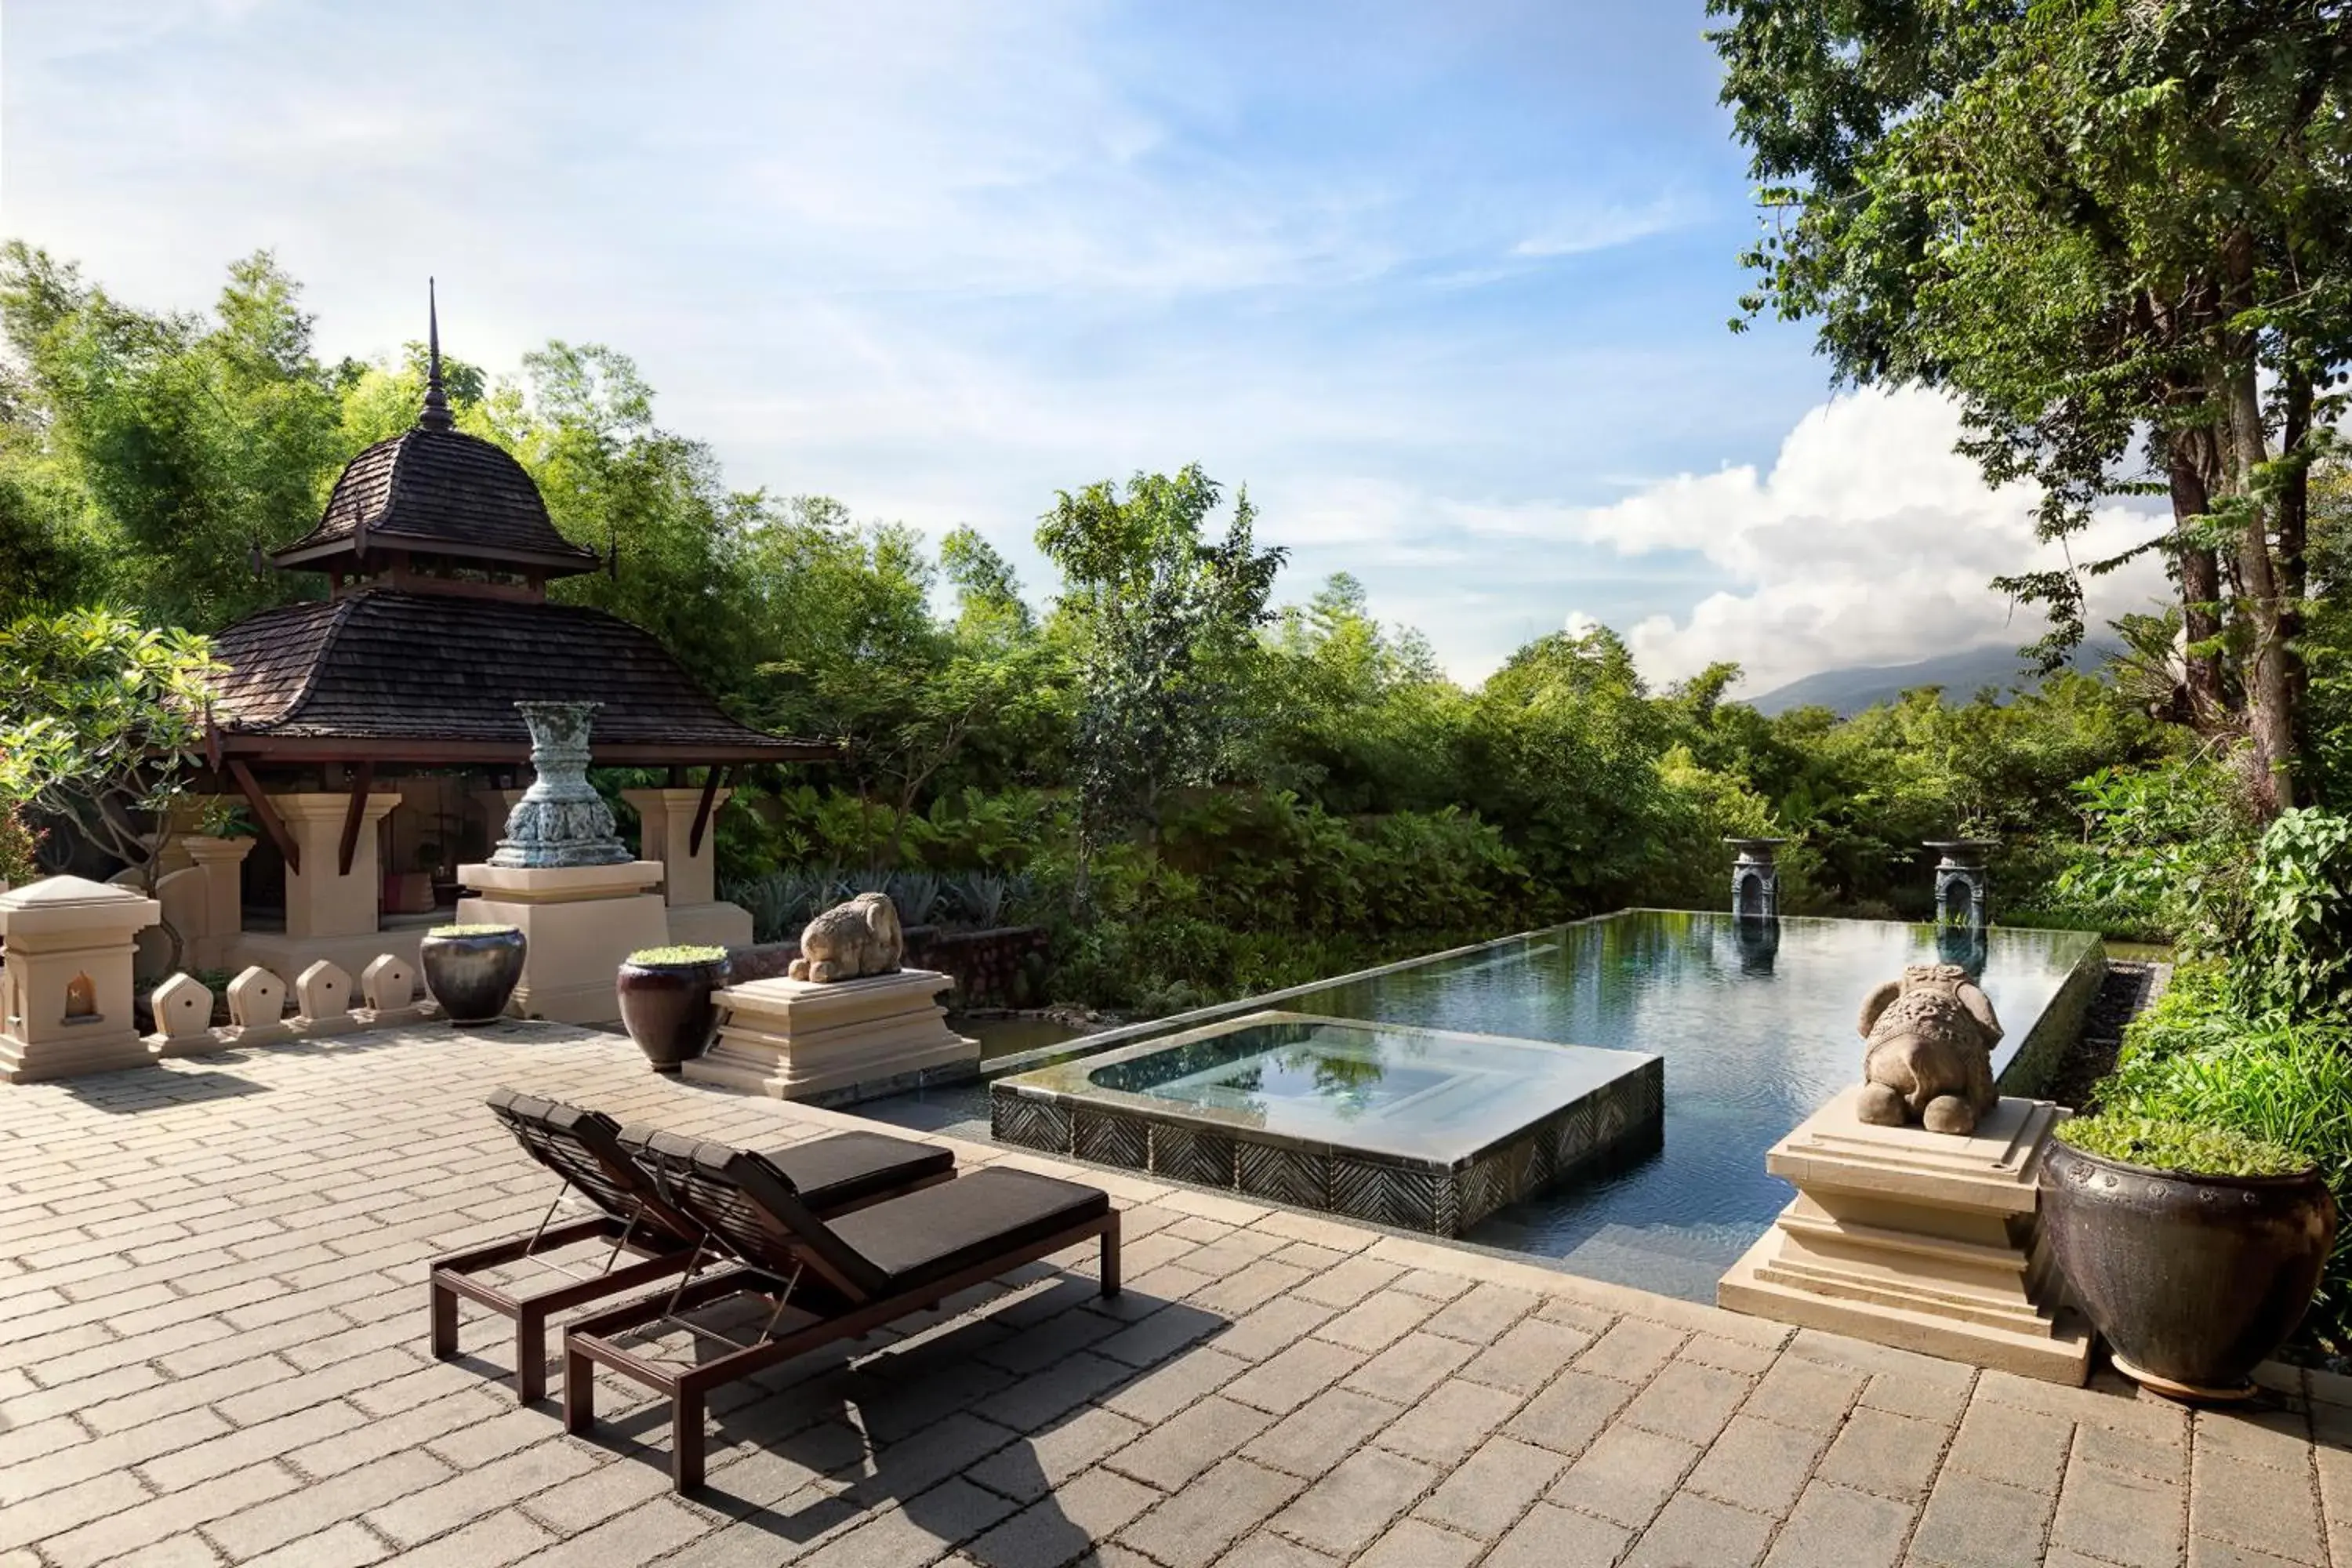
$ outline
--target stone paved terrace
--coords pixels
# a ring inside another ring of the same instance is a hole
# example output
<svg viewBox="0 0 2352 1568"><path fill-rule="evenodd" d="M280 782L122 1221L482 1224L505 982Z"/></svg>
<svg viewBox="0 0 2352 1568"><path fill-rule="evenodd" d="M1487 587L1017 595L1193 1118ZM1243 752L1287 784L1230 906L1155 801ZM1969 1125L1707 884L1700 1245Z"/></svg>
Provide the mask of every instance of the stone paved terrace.
<svg viewBox="0 0 2352 1568"><path fill-rule="evenodd" d="M1286 1568L1739 1564L2352 1565L2352 1407L2336 1379L2298 1379L2253 1414L2191 1416L2107 1381L2086 1392L2034 1384L1221 1196L1087 1170L1126 1206L1128 1294L1105 1304L1079 1271L1038 1267L888 1337L779 1369L715 1412L709 1498L681 1502L667 1491L663 1408L608 1382L594 1441L565 1436L552 1405L520 1410L478 1360L437 1364L425 1354L425 1258L533 1224L551 1185L478 1108L488 1089L508 1083L744 1142L814 1136L845 1117L656 1079L624 1039L518 1024L468 1036L440 1026L233 1055L68 1084L0 1089L0 1556L6 1568L181 1563L679 1563ZM505 1363L503 1325L469 1317L466 1349ZM1055 1164L964 1144L962 1161Z"/></svg>

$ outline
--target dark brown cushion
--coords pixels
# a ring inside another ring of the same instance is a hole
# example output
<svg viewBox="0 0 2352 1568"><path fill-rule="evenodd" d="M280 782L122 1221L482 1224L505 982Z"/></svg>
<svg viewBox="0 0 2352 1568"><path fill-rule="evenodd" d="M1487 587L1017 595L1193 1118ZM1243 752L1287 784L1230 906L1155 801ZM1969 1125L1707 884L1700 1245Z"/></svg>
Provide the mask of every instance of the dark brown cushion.
<svg viewBox="0 0 2352 1568"><path fill-rule="evenodd" d="M767 1160L789 1179L805 1205L818 1214L829 1214L953 1170L954 1156L951 1150L877 1133L852 1131L762 1152Z"/></svg>
<svg viewBox="0 0 2352 1568"><path fill-rule="evenodd" d="M1109 1210L1108 1195L1097 1189L1021 1170L987 1168L831 1221L828 1227L836 1237L887 1276L892 1291L908 1289L994 1258Z"/></svg>

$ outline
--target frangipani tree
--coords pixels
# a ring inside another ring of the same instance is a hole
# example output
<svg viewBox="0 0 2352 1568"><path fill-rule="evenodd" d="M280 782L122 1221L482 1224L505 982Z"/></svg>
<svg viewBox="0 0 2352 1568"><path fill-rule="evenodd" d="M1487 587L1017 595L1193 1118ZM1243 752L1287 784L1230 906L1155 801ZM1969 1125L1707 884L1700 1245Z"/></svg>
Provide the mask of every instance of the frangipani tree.
<svg viewBox="0 0 2352 1568"><path fill-rule="evenodd" d="M162 858L173 835L174 812L203 748L206 700L219 671L205 639L176 628L152 628L104 608L85 608L53 616L28 616L0 630L0 804L67 825L85 840L139 873L142 890L152 897ZM181 935L165 923L173 967L181 959Z"/></svg>

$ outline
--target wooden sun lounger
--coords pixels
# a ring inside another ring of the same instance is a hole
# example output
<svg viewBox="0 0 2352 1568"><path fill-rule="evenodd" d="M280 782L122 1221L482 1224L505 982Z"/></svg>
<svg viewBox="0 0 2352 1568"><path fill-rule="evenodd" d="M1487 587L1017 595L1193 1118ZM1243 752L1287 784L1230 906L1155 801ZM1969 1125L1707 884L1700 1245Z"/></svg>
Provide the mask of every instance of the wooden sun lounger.
<svg viewBox="0 0 2352 1568"><path fill-rule="evenodd" d="M489 1097L488 1108L531 1155L566 1183L537 1230L434 1260L429 1270L432 1352L442 1360L457 1354L457 1302L461 1297L515 1322L516 1392L525 1405L545 1396L547 1366L546 1327L552 1315L682 1275L693 1265L705 1226L669 1202L620 1144L614 1119L598 1112L502 1089ZM951 1151L877 1133L849 1132L772 1151L763 1156L789 1174L813 1211L831 1217L952 1179ZM532 1291L505 1288L476 1275L588 1240L611 1244L599 1268ZM602 1212L555 1224L556 1205L573 1190Z"/></svg>
<svg viewBox="0 0 2352 1568"><path fill-rule="evenodd" d="M1103 1296L1118 1293L1118 1215L1099 1189L1018 1170L989 1168L831 1220L817 1215L781 1163L760 1154L630 1127L620 1140L666 1196L707 1229L712 1241L740 1262L685 1281L677 1289L588 1314L566 1327L564 1411L568 1431L593 1429L593 1369L601 1364L672 1400L672 1476L677 1491L693 1492L704 1484L705 1407L709 1391L834 1342L856 1337L1028 1262L1099 1237ZM622 1336L655 1324L677 1324L707 1338L721 1338L677 1314L740 1293L762 1298L774 1308L758 1336L692 1366L640 1353L622 1342Z"/></svg>

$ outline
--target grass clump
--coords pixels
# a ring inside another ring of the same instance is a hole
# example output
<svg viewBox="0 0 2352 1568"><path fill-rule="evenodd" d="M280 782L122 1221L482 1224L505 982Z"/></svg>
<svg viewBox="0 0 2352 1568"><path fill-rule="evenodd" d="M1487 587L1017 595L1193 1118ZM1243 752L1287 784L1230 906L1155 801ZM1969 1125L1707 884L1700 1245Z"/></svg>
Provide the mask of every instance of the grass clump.
<svg viewBox="0 0 2352 1568"><path fill-rule="evenodd" d="M727 957L727 950L721 946L698 944L676 944L644 948L629 953L627 962L637 965L654 967L695 965L715 962Z"/></svg>
<svg viewBox="0 0 2352 1568"><path fill-rule="evenodd" d="M431 928L427 934L432 937L457 938L494 935L519 931L520 928L509 924L484 923L457 923Z"/></svg>
<svg viewBox="0 0 2352 1568"><path fill-rule="evenodd" d="M2070 1146L2091 1154L2153 1169L2195 1175L2234 1177L2282 1176L2311 1170L2314 1162L2292 1151L2229 1129L2117 1113L2105 1113L2072 1119L2059 1125L2056 1136Z"/></svg>

